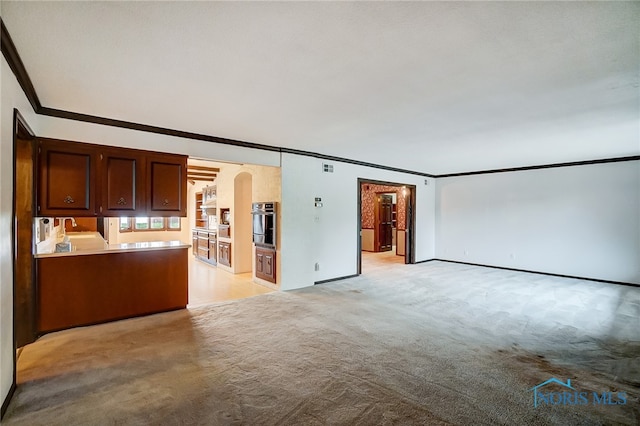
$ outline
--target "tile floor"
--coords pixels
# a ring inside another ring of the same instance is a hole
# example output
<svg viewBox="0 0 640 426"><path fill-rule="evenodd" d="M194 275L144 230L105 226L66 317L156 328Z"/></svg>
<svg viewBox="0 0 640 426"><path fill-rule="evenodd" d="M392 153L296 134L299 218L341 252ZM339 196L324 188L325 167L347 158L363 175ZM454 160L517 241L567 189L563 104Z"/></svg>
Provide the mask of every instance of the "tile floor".
<svg viewBox="0 0 640 426"><path fill-rule="evenodd" d="M400 256L395 254L395 245L393 249L394 250L382 252L372 252L362 251L362 273L365 274L372 273L381 268L387 268L393 265L402 265L405 261L405 256Z"/></svg>
<svg viewBox="0 0 640 426"><path fill-rule="evenodd" d="M252 282L252 273L233 274L216 267L190 257L189 262L189 308L223 301L240 299L273 292L274 290ZM383 268L387 268L393 264L404 264L404 256L397 256L394 250L385 252L362 252L362 271L364 275L371 274Z"/></svg>
<svg viewBox="0 0 640 426"><path fill-rule="evenodd" d="M233 274L211 265L196 259L190 255L189 262L189 300L188 307L190 308L211 303L245 298L272 292L274 290L252 282L252 273Z"/></svg>

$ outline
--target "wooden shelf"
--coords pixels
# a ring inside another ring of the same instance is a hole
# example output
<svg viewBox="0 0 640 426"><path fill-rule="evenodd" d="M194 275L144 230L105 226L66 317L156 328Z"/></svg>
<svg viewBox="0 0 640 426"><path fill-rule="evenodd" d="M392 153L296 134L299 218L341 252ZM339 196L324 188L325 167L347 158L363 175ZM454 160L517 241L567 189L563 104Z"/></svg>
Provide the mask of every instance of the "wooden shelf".
<svg viewBox="0 0 640 426"><path fill-rule="evenodd" d="M195 226L199 228L207 228L207 220L206 216L203 216L204 213L201 207L203 202L203 193L198 191L195 195Z"/></svg>

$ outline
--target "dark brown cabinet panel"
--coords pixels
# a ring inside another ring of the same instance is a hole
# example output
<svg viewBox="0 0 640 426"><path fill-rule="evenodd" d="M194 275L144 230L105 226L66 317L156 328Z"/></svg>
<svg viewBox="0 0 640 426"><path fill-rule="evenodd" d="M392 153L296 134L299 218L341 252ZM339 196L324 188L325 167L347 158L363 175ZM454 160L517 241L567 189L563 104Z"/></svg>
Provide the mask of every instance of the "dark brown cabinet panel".
<svg viewBox="0 0 640 426"><path fill-rule="evenodd" d="M38 196L37 215L42 216L93 216L97 214L96 203L96 187L97 153L94 147L90 145L45 139L40 139L39 144L38 169L39 173L38 184Z"/></svg>
<svg viewBox="0 0 640 426"><path fill-rule="evenodd" d="M101 155L102 177L102 209L101 213L105 216L130 216L139 213L144 213L146 208L144 196L145 180L145 157L132 149L105 150Z"/></svg>
<svg viewBox="0 0 640 426"><path fill-rule="evenodd" d="M256 277L276 284L276 253L275 249L262 247L256 247L255 267Z"/></svg>
<svg viewBox="0 0 640 426"><path fill-rule="evenodd" d="M148 208L150 215L159 216L186 216L186 160L187 156L165 155L154 155L147 158L147 174Z"/></svg>
<svg viewBox="0 0 640 426"><path fill-rule="evenodd" d="M198 257L205 259L209 259L209 241L208 232L204 231L198 231Z"/></svg>
<svg viewBox="0 0 640 426"><path fill-rule="evenodd" d="M205 230L193 230L194 255L201 260L205 261L214 265L217 263L217 249L216 245L217 239L217 233Z"/></svg>
<svg viewBox="0 0 640 426"><path fill-rule="evenodd" d="M186 217L186 206L187 190L186 169L187 157L182 155L165 154L132 149L112 147L42 138L38 140L37 216L131 216L135 215L158 216L177 216Z"/></svg>
<svg viewBox="0 0 640 426"><path fill-rule="evenodd" d="M38 329L40 333L177 309L184 308L188 301L188 250L180 249L142 251L76 256L48 257L37 259L37 273Z"/></svg>
<svg viewBox="0 0 640 426"><path fill-rule="evenodd" d="M218 232L220 237L225 238L231 238L230 229L230 225L222 225L222 224L218 226Z"/></svg>
<svg viewBox="0 0 640 426"><path fill-rule="evenodd" d="M218 241L218 263L230 267L231 265L231 243L228 242Z"/></svg>

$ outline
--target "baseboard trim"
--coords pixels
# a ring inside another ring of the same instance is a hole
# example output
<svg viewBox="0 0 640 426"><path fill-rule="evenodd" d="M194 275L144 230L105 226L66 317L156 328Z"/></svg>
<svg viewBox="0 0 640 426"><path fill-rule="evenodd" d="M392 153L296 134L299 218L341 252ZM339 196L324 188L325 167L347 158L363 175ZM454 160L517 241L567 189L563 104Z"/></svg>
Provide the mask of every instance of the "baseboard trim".
<svg viewBox="0 0 640 426"><path fill-rule="evenodd" d="M8 393L4 400L0 410L0 420L3 418L7 410L9 404L14 394L16 389L16 385L14 381L12 384Z"/></svg>
<svg viewBox="0 0 640 426"><path fill-rule="evenodd" d="M538 274L551 276L558 277L592 281L605 283L635 287L640 287L640 284L625 282L607 280L585 277L568 275L545 272L540 271L528 270L513 268L482 264L442 259L431 259L444 262L468 265L513 271Z"/></svg>
<svg viewBox="0 0 640 426"><path fill-rule="evenodd" d="M352 274L354 275L343 276L325 280L318 281L314 282L314 285L321 284L342 280L356 277L359 275L357 274Z"/></svg>
<svg viewBox="0 0 640 426"><path fill-rule="evenodd" d="M425 263L435 261L440 259L432 258L430 259L423 260L419 261L416 261L415 264Z"/></svg>

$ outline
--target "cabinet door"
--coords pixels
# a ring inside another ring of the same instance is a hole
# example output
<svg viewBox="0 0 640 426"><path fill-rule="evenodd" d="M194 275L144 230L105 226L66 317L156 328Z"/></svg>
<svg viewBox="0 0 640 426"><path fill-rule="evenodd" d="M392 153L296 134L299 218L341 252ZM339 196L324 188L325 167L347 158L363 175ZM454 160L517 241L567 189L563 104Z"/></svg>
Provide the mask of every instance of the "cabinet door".
<svg viewBox="0 0 640 426"><path fill-rule="evenodd" d="M145 181L144 177L145 167L145 161L143 155L138 153L134 150L122 149L105 150L101 155L102 194L101 199L101 213L105 216L130 216L140 213L144 213L146 207L144 203L144 189Z"/></svg>
<svg viewBox="0 0 640 426"><path fill-rule="evenodd" d="M274 258L273 254L269 253L270 254L265 254L265 265L264 269L265 275L269 276L270 278L273 277L274 272L273 263L273 258Z"/></svg>
<svg viewBox="0 0 640 426"><path fill-rule="evenodd" d="M230 248L231 244L227 242L218 242L218 250L219 254L218 259L218 263L223 264L221 265L231 266L231 252Z"/></svg>
<svg viewBox="0 0 640 426"><path fill-rule="evenodd" d="M264 275L264 253L258 249L256 249L256 261L255 266L256 272L256 276L261 277Z"/></svg>
<svg viewBox="0 0 640 426"><path fill-rule="evenodd" d="M147 157L147 199L149 214L152 216L179 216L186 217L186 201L187 195L186 182L186 156L174 155L154 155Z"/></svg>
<svg viewBox="0 0 640 426"><path fill-rule="evenodd" d="M42 139L39 143L38 169L39 177L37 212L38 216L96 216L96 184L97 152L94 146L70 142Z"/></svg>
<svg viewBox="0 0 640 426"><path fill-rule="evenodd" d="M256 247L256 277L276 284L276 263L275 265L276 254L275 250L268 248L260 247Z"/></svg>
<svg viewBox="0 0 640 426"><path fill-rule="evenodd" d="M198 236L197 232L192 232L192 251L194 256L198 256Z"/></svg>

